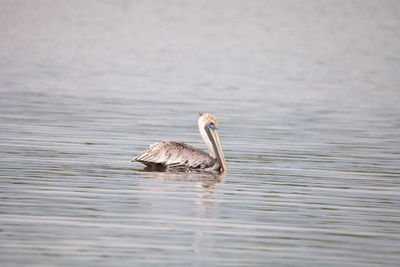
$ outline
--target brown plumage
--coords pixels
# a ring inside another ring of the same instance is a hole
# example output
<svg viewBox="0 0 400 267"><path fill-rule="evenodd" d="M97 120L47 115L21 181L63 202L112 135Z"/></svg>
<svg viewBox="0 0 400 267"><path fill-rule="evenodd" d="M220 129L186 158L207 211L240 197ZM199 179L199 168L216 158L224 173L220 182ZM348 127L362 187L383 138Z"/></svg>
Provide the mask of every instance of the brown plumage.
<svg viewBox="0 0 400 267"><path fill-rule="evenodd" d="M146 150L141 153L131 161L141 162L151 169L164 169L187 170L196 169L203 170L226 171L226 166L221 146L220 145L217 128L218 123L213 115L207 113L201 115L198 121L199 130L201 135L209 150L210 154L198 149L178 141L165 141L153 144Z"/></svg>
<svg viewBox="0 0 400 267"><path fill-rule="evenodd" d="M158 167L179 168L202 169L213 167L216 163L216 159L212 157L208 154L201 150L188 145L182 142L176 141L164 141L157 143L153 144L146 150L138 155L135 159L135 161L140 162L144 164L149 167ZM152 166L157 163L160 166Z"/></svg>

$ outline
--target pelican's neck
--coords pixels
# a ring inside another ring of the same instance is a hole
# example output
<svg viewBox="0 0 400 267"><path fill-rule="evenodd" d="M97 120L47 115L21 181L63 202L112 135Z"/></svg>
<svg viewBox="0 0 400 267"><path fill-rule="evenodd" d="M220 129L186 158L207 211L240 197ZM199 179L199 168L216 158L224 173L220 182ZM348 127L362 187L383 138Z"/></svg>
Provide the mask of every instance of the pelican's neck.
<svg viewBox="0 0 400 267"><path fill-rule="evenodd" d="M199 121L198 125L201 136L208 149L210 156L213 156L211 157L216 158L216 155L212 144L205 130L205 129Z"/></svg>

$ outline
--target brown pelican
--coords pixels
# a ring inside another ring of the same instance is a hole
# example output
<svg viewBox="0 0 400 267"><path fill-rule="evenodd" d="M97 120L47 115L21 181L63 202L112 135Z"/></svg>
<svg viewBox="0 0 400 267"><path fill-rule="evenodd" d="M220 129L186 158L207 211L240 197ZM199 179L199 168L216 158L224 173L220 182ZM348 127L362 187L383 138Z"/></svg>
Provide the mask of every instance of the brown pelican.
<svg viewBox="0 0 400 267"><path fill-rule="evenodd" d="M222 149L220 143L218 133L218 123L216 119L212 114L205 113L200 115L198 121L198 125L201 136L205 143L209 151L209 154L201 150L188 145L182 142L176 141L165 141L153 144L146 150L141 153L131 161L141 162L151 169L156 169L191 170L196 169L210 171L219 171L225 173L227 169Z"/></svg>

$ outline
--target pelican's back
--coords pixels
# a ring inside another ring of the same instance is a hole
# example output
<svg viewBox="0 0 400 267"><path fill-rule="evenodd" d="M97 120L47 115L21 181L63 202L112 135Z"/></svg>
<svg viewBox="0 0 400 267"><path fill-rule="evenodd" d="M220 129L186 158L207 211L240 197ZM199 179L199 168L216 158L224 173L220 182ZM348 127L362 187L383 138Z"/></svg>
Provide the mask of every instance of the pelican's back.
<svg viewBox="0 0 400 267"><path fill-rule="evenodd" d="M148 148L148 149L141 153L135 158L133 160L144 164L149 167L183 168L194 169L203 169L212 168L217 165L216 159L210 156L210 155L203 151L178 141L165 141L153 144Z"/></svg>

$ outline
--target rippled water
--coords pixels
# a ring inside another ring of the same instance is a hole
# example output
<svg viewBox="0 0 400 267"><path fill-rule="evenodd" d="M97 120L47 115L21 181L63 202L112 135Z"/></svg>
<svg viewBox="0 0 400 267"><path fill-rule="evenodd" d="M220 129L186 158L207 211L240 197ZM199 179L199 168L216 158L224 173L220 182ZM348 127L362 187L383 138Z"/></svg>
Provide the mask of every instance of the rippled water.
<svg viewBox="0 0 400 267"><path fill-rule="evenodd" d="M400 4L396 1L204 1L198 2L106 1L102 2L60 1L2 1L0 12L0 264L5 266L22 265L192 265L244 266L287 265L291 266L328 265L397 265L400 260L400 91ZM220 137L228 165L228 174L223 177L199 173L177 173L145 172L142 165L130 162L131 158L146 148L148 144L163 140L180 140L205 150L195 124L199 112L212 112L220 121Z"/></svg>

